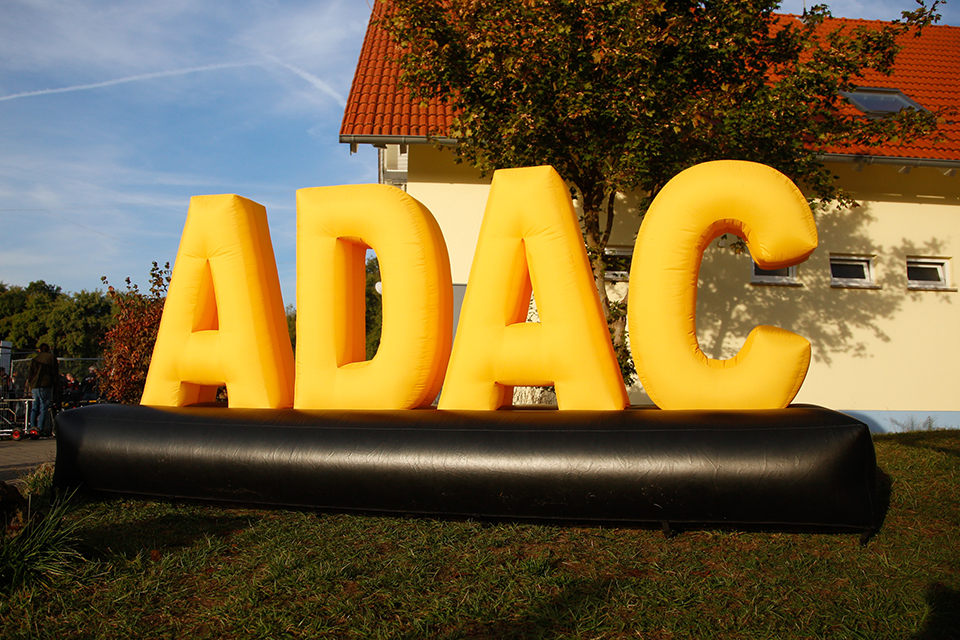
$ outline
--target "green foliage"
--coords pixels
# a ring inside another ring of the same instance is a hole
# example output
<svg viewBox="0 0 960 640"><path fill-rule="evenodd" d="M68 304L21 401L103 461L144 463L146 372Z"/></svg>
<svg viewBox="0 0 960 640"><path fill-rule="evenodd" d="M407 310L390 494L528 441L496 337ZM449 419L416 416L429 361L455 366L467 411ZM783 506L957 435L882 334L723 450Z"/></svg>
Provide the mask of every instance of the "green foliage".
<svg viewBox="0 0 960 640"><path fill-rule="evenodd" d="M0 312L4 316L0 321L0 334L21 348L34 348L41 342L46 342L56 348L52 341L45 340L48 333L46 322L53 304L61 294L60 288L46 284L43 280L33 282L27 287L11 286L9 290L0 295Z"/></svg>
<svg viewBox="0 0 960 640"><path fill-rule="evenodd" d="M375 254L367 259L366 264L365 307L366 353L366 360L372 359L377 352L380 343L382 320L382 304L381 297L374 288L380 277L379 264Z"/></svg>
<svg viewBox="0 0 960 640"><path fill-rule="evenodd" d="M417 100L437 99L452 106L457 114L449 131L434 131L431 135L456 138L455 155L487 173L498 168L551 164L569 184L582 209L583 234L607 320L613 323L604 283L606 247L613 229L615 194L638 191L648 196L640 205L640 215L670 178L696 163L733 158L761 162L777 168L818 198L852 203L817 156L832 146L852 144L866 147L929 135L943 114L906 110L890 118L869 119L845 108L840 92L854 88L863 69L889 74L898 50L897 39L935 20L938 1L906 14L900 23L828 30L822 26L829 13L824 5L811 8L798 23L775 16L776 0L735 0L720 2L637 0L394 0L379 20L401 48L401 80ZM614 330L623 342L626 332Z"/></svg>
<svg viewBox="0 0 960 640"><path fill-rule="evenodd" d="M287 327L293 349L296 350L296 324L297 312L295 307L292 303L285 307L285 312Z"/></svg>
<svg viewBox="0 0 960 640"><path fill-rule="evenodd" d="M41 342L49 344L59 357L91 358L100 356L100 342L112 323L110 299L100 291L83 291L72 294L63 293L60 287L48 284L41 280L33 282L25 288L14 285L4 285L0 291L0 336L22 349L34 348Z"/></svg>
<svg viewBox="0 0 960 640"><path fill-rule="evenodd" d="M611 194L639 189L654 196L669 178L693 164L719 158L764 161L814 189L818 198L838 196L829 173L814 157L833 144L878 145L925 135L935 128L935 114L907 110L889 119L869 119L844 110L840 91L853 89L863 69L890 73L898 50L896 38L931 22L936 5L913 12L903 23L825 31L822 26L829 13L825 6L815 6L798 23L783 21L773 14L779 3L771 0L742 0L725 2L604 0L392 0L397 12L380 20L404 50L402 81L421 99L438 98L453 105L459 113L449 134L458 140L457 156L485 171L512 166L553 165L575 187L587 213L598 213Z"/></svg>
<svg viewBox="0 0 960 640"><path fill-rule="evenodd" d="M624 337L626 333L627 317L627 303L623 300L609 302L609 316L608 327L615 353L623 380L628 383L637 378L637 373L635 363L627 341Z"/></svg>
<svg viewBox="0 0 960 640"><path fill-rule="evenodd" d="M158 331L170 277L169 262L162 269L154 261L150 274L150 294L141 293L137 285L126 279L126 291L121 292L110 286L106 278L102 278L114 307L115 326L106 334L103 342L104 350L100 379L101 391L106 398L112 401L130 404L138 403L142 394Z"/></svg>
<svg viewBox="0 0 960 640"><path fill-rule="evenodd" d="M56 346L59 355L66 357L91 358L100 356L102 340L113 324L112 305L109 296L99 291L83 291L59 297L53 304L48 319L49 335L50 343Z"/></svg>

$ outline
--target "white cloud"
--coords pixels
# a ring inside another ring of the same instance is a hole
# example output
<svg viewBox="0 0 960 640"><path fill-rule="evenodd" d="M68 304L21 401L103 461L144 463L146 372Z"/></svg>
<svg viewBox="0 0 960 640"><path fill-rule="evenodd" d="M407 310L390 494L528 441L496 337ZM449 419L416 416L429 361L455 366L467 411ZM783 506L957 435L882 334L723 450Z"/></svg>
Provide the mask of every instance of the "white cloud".
<svg viewBox="0 0 960 640"><path fill-rule="evenodd" d="M326 66L330 71L338 70L345 49L357 47L365 31L370 10L362 0L329 0L325 2L283 3L282 9L263 11L256 21L251 21L232 38L233 42L250 50L262 52L299 65L308 59L312 64ZM352 74L352 68L345 70Z"/></svg>
<svg viewBox="0 0 960 640"><path fill-rule="evenodd" d="M284 4L282 11L265 12L261 19L251 23L231 39L235 44L272 62L282 68L266 67L281 75L276 79L287 88L287 93L277 101L277 107L285 112L309 111L318 109L318 92L328 99L333 98L332 106L340 110L344 106L369 14L369 7L356 0ZM288 77L292 73L304 82L290 83Z"/></svg>

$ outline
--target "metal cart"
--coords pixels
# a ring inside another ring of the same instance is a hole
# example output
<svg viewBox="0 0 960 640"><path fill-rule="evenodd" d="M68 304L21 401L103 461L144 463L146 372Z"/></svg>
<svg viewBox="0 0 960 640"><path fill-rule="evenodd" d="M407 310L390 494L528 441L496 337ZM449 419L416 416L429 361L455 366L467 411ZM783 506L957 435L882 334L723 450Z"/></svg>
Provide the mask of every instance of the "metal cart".
<svg viewBox="0 0 960 640"><path fill-rule="evenodd" d="M9 437L14 440L20 440L25 437L40 437L38 436L29 436L29 417L33 398L10 398L8 399L0 399L0 437Z"/></svg>

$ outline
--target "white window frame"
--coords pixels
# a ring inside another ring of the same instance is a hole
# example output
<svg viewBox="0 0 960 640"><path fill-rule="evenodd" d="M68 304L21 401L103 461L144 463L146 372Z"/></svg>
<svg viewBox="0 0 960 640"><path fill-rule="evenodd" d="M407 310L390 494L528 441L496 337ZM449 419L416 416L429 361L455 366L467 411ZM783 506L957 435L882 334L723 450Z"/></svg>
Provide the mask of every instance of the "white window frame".
<svg viewBox="0 0 960 640"><path fill-rule="evenodd" d="M612 256L632 256L634 252L634 247L618 246L609 246L604 249L605 255ZM629 282L629 269L625 271L619 271L609 270L605 272L605 281L612 282Z"/></svg>
<svg viewBox="0 0 960 640"><path fill-rule="evenodd" d="M913 256L908 256L906 260L906 264L908 271L907 289L912 290L957 291L957 288L952 286L951 275L951 267L949 258L944 258ZM940 281L910 280L909 275L909 268L913 266L925 267L928 268L933 267L937 269L940 275Z"/></svg>
<svg viewBox="0 0 960 640"><path fill-rule="evenodd" d="M831 280L829 285L833 288L881 289L881 288L876 282L874 267L875 256L844 254L830 254L829 259ZM835 277L833 274L833 264L854 264L863 266L864 273L866 277L864 279Z"/></svg>
<svg viewBox="0 0 960 640"><path fill-rule="evenodd" d="M379 183L395 186L405 190L408 179L408 145L386 144L378 147L379 173Z"/></svg>
<svg viewBox="0 0 960 640"><path fill-rule="evenodd" d="M802 286L798 277L798 269L796 264L787 268L787 275L783 275L766 273L758 273L758 269L762 271L762 268L755 262L751 260L751 284L782 286Z"/></svg>

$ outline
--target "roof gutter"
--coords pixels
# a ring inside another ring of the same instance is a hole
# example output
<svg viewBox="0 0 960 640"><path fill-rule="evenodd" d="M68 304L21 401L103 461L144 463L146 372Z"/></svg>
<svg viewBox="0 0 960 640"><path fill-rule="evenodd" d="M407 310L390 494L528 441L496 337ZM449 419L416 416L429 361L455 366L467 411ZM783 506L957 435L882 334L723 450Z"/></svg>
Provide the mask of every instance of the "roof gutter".
<svg viewBox="0 0 960 640"><path fill-rule="evenodd" d="M817 159L822 162L838 162L865 165L875 164L880 165L891 165L909 169L913 168L928 167L947 171L960 169L960 160L950 160L881 156L854 154L825 153L817 155ZM446 146L456 146L458 141L454 138L442 137L433 138L425 136L387 135L350 135L340 134L339 143L349 144L351 153L356 153L358 144L370 144L376 147L380 147L390 144L405 146L416 144L440 144Z"/></svg>
<svg viewBox="0 0 960 640"><path fill-rule="evenodd" d="M349 135L341 134L339 137L339 142L345 144L350 144L350 153L356 153L358 144L370 144L376 147L382 147L389 144L405 146L416 144L440 144L446 146L456 146L457 140L452 138L440 137L393 135Z"/></svg>
<svg viewBox="0 0 960 640"><path fill-rule="evenodd" d="M817 155L818 160L824 162L836 162L851 163L861 165L873 164L884 165L891 165L906 169L924 167L940 169L946 172L960 170L960 160L950 160L877 156L850 154L825 153Z"/></svg>

